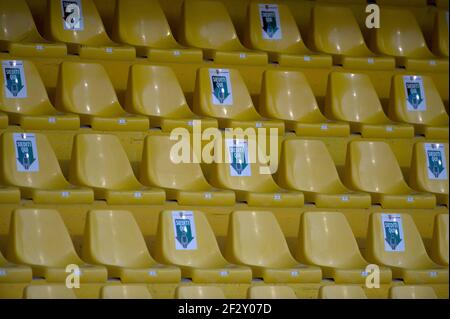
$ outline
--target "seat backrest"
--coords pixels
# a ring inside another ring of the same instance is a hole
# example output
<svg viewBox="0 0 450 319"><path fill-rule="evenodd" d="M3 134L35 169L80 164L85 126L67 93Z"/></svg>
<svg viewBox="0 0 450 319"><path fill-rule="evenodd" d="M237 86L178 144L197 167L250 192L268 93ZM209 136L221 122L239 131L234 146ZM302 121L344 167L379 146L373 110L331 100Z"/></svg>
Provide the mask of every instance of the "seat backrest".
<svg viewBox="0 0 450 319"><path fill-rule="evenodd" d="M260 286L253 286L248 289L247 294L248 299L298 299L294 291L291 287L287 286L272 286L262 285Z"/></svg>
<svg viewBox="0 0 450 319"><path fill-rule="evenodd" d="M127 156L119 140L115 135L105 134L77 134L74 138L69 174L69 180L75 184L84 185L95 188L101 188L117 190L132 189L140 185L135 176Z"/></svg>
<svg viewBox="0 0 450 319"><path fill-rule="evenodd" d="M37 30L30 10L25 0L18 0L14 1L0 1L0 16L2 17L0 20L0 40L2 40L18 42L31 35L40 37Z"/></svg>
<svg viewBox="0 0 450 319"><path fill-rule="evenodd" d="M103 286L100 294L102 299L152 299L152 296L146 286L142 285L112 285L108 286Z"/></svg>
<svg viewBox="0 0 450 319"><path fill-rule="evenodd" d="M179 286L176 290L176 298L179 299L226 299L225 295L220 287L212 286L197 286L191 285L193 286Z"/></svg>
<svg viewBox="0 0 450 319"><path fill-rule="evenodd" d="M328 285L326 286L322 286L319 290L319 298L322 299L368 299L362 287L354 285Z"/></svg>
<svg viewBox="0 0 450 319"><path fill-rule="evenodd" d="M51 209L27 209L23 208L13 211L10 224L10 232L7 250L7 258L12 261L21 264L56 267L65 267L70 264L80 264L81 260L76 253L69 233L58 211Z"/></svg>
<svg viewBox="0 0 450 319"><path fill-rule="evenodd" d="M150 116L169 117L179 118L191 115L190 111L183 92L174 72L170 67L136 64L130 67L125 103L125 109L132 113Z"/></svg>
<svg viewBox="0 0 450 319"><path fill-rule="evenodd" d="M391 84L389 108L389 114L394 120L415 124L431 125L444 126L448 126L449 118L439 93L431 77L427 76L405 75L395 75L392 79Z"/></svg>
<svg viewBox="0 0 450 319"><path fill-rule="evenodd" d="M434 223L434 228L430 254L433 260L442 265L449 266L449 215L444 213L436 215Z"/></svg>
<svg viewBox="0 0 450 319"><path fill-rule="evenodd" d="M88 212L85 227L83 249L82 255L84 260L91 263L124 267L145 268L154 263L149 253L143 236L136 221L133 216L129 211L115 210L92 210Z"/></svg>
<svg viewBox="0 0 450 319"><path fill-rule="evenodd" d="M46 136L40 133L23 133L5 132L0 137L0 151L2 155L0 158L0 178L5 184L23 187L49 189L55 189L67 187L68 183L64 177L55 154Z"/></svg>
<svg viewBox="0 0 450 319"><path fill-rule="evenodd" d="M25 286L23 298L26 299L77 299L73 289L68 288L63 284L43 284L39 285L30 285L26 287Z"/></svg>
<svg viewBox="0 0 450 319"><path fill-rule="evenodd" d="M428 286L416 285L418 286L407 285L409 286L396 286L392 287L389 291L389 298L392 299L437 299L437 295L432 287Z"/></svg>
<svg viewBox="0 0 450 319"><path fill-rule="evenodd" d="M436 55L449 58L449 11L438 10L435 15L433 27L432 42L432 50Z"/></svg>

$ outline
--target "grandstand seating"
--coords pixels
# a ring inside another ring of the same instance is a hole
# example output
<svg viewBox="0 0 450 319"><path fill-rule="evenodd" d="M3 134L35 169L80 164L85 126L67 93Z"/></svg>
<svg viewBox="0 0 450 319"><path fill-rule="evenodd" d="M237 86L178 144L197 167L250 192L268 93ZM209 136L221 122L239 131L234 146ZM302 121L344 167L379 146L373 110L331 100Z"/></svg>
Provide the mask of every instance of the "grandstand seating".
<svg viewBox="0 0 450 319"><path fill-rule="evenodd" d="M416 286L408 285L406 286L396 286L391 288L389 292L389 297L392 299L438 299L434 291L431 287L427 286Z"/></svg>
<svg viewBox="0 0 450 319"><path fill-rule="evenodd" d="M448 19L449 15L448 11L439 10L441 11L436 12L433 26L432 43L431 48L434 54L441 57L448 58L449 56L449 36Z"/></svg>
<svg viewBox="0 0 450 319"><path fill-rule="evenodd" d="M211 286L199 286L181 286L177 288L176 293L176 298L181 299L225 299L225 296L223 292L219 287Z"/></svg>
<svg viewBox="0 0 450 319"><path fill-rule="evenodd" d="M248 299L297 299L297 298L293 289L287 286L254 286L249 288L247 294Z"/></svg>
<svg viewBox="0 0 450 319"><path fill-rule="evenodd" d="M104 299L152 299L152 296L146 287L142 285L118 285L114 286L106 286L102 287L101 292L101 298Z"/></svg>
<svg viewBox="0 0 450 319"><path fill-rule="evenodd" d="M30 285L25 288L23 298L26 299L77 299L77 298L73 290L68 288L62 284L49 284L45 285Z"/></svg>
<svg viewBox="0 0 450 319"><path fill-rule="evenodd" d="M437 263L441 265L448 266L449 264L449 219L448 215L444 214L438 214L435 218L433 235L431 249L430 257Z"/></svg>
<svg viewBox="0 0 450 319"><path fill-rule="evenodd" d="M363 290L360 286L352 285L353 286L347 285L329 285L325 286L322 286L319 291L319 298L322 299L367 299L367 297Z"/></svg>
<svg viewBox="0 0 450 319"><path fill-rule="evenodd" d="M32 272L30 267L21 265L14 264L7 261L0 251L0 270L1 274L0 279L0 284L7 283L30 282L32 279Z"/></svg>

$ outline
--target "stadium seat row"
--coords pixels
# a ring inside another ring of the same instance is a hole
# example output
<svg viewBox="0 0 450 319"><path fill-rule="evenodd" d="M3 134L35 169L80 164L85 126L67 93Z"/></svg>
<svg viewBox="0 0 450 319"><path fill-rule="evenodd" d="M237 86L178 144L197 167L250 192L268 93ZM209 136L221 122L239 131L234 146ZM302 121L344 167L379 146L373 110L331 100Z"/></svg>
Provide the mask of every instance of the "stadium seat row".
<svg viewBox="0 0 450 319"><path fill-rule="evenodd" d="M100 293L100 299L152 299L152 295L146 287L141 285L108 285L102 287ZM30 285L25 288L23 298L28 299L77 299L73 289L67 289L64 285L52 284L54 285ZM180 299L226 299L226 298L221 288L214 286L185 285L177 287L175 294L175 298ZM248 288L247 293L247 299L296 299L297 297L293 289L287 286L280 286L261 285ZM327 285L320 288L318 297L321 299L368 299L361 286L343 285ZM389 299L437 299L435 292L431 287L420 285L406 285L404 286L395 286L390 289L389 294Z"/></svg>
<svg viewBox="0 0 450 319"><path fill-rule="evenodd" d="M35 278L42 278L49 282L65 282L69 271L79 275L79 283L105 282L109 279L118 279L123 283L176 283L186 277L197 283L250 283L253 278L261 278L266 283L320 283L322 278L333 279L335 283L365 284L367 276L375 270L368 270L369 263L378 265L379 284L390 284L392 279L401 279L406 284L431 284L448 283L448 214L436 214L433 241L430 251L434 261L429 256L413 220L409 214L371 213L369 220L365 258L361 254L347 219L340 212L306 212L301 215L295 258L291 253L281 229L274 215L267 211L234 211L230 216L226 245L223 256L205 214L199 211L179 211L165 210L160 213L155 239L151 246L152 256L137 223L130 212L121 210L92 210L87 213L82 250L82 260L76 252L68 231L57 210L21 208L12 212L6 252L6 259L0 255L0 283L28 282Z"/></svg>
<svg viewBox="0 0 450 319"><path fill-rule="evenodd" d="M96 130L121 131L144 131L154 126L167 133L180 126L192 131L194 120L201 120L202 129L213 127L228 128L276 128L281 136L285 130L292 131L301 136L347 136L351 133L360 134L364 137L393 138L411 138L416 134L431 139L448 139L448 115L431 77L414 75L396 75L392 77L391 95L386 115L369 76L361 73L332 72L329 76L323 114L304 75L300 72L268 70L263 74L261 92L257 109L254 104L243 79L237 69L200 68L197 73L192 109L188 105L179 83L173 71L169 67L134 64L130 68L124 106L120 104L113 86L103 66L93 63L64 62L60 64L54 107L50 101L39 73L32 62L19 60L2 60L2 71L0 97L0 128L9 125L6 114L1 119L1 111L7 113L10 124L20 125L22 129L40 130L59 129L76 130L81 126L89 126Z"/></svg>
<svg viewBox="0 0 450 319"><path fill-rule="evenodd" d="M448 144L417 142L414 147L408 186L396 158L389 145L381 141L351 141L347 147L347 157L343 176L345 187L339 176L335 165L323 142L314 140L286 139L282 145L279 169L272 175L264 171L270 167L256 159L259 145L252 149L247 140L222 138L216 141L217 148L225 157L207 165L205 175L199 162L190 159L194 151L190 145L186 145L187 163L177 157L179 141L171 140L169 136L150 135L145 138L138 181L119 139L115 135L79 133L74 137L68 182L62 172L54 152L45 135L38 133L23 133L5 132L0 137L0 183L9 187L0 188L0 203L18 202L20 198L31 199L36 203L59 204L69 204L92 203L94 199L105 200L109 204L163 204L165 200L176 200L180 205L219 206L234 205L236 201L245 202L250 206L302 207L305 201L315 203L317 207L334 208L367 208L374 204L379 204L384 208L434 208L436 204L448 206Z"/></svg>
<svg viewBox="0 0 450 319"><path fill-rule="evenodd" d="M67 53L76 54L83 58L108 59L134 59L136 55L147 57L152 61L167 62L200 62L204 59L223 64L263 65L269 62L287 66L306 67L331 67L332 63L350 68L377 69L393 69L397 66L417 71L441 70L448 71L448 12L440 10L436 13L430 51L417 21L411 12L402 8L382 7L380 15L381 27L370 29L372 36L368 46L365 42L360 27L350 8L339 6L316 4L312 10L307 44L307 48L288 6L282 3L270 4L248 3L245 31L241 43L225 6L222 2L209 0L185 0L182 6L177 33L180 44L175 40L166 18L157 0L117 0L111 35L112 41L107 34L93 0L76 0L69 2L48 0L44 24L45 39L39 34L25 0L12 1L1 1L0 14L3 18L0 30L0 48L15 56L64 57Z"/></svg>

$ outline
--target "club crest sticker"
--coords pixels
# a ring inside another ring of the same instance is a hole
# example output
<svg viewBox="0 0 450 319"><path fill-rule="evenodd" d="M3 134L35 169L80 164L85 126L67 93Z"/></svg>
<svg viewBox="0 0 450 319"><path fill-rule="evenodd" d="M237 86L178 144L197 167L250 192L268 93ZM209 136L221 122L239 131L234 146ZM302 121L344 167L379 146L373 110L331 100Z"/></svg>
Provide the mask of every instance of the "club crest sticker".
<svg viewBox="0 0 450 319"><path fill-rule="evenodd" d="M210 69L209 74L211 83L212 93L212 103L216 105L233 105L233 99L232 88L230 78L230 71L225 69Z"/></svg>
<svg viewBox="0 0 450 319"><path fill-rule="evenodd" d="M427 163L428 178L432 180L447 180L448 178L446 165L447 165L445 153L445 149L443 144L425 143L425 151Z"/></svg>
<svg viewBox="0 0 450 319"><path fill-rule="evenodd" d="M282 38L280 22L279 14L278 5L272 4L259 4L259 13L263 39L270 40L278 40Z"/></svg>
<svg viewBox="0 0 450 319"><path fill-rule="evenodd" d="M426 98L423 84L423 80L421 76L403 76L407 108L408 111L426 111Z"/></svg>
<svg viewBox="0 0 450 319"><path fill-rule="evenodd" d="M12 60L6 60L2 62L2 68L4 83L5 97L14 99L27 97L27 88L25 75L22 61Z"/></svg>
<svg viewBox="0 0 450 319"><path fill-rule="evenodd" d="M251 167L249 161L248 145L248 141L241 139L226 139L226 148L228 152L230 163L230 176L251 176Z"/></svg>
<svg viewBox="0 0 450 319"><path fill-rule="evenodd" d="M13 133L13 140L16 156L16 168L18 172L35 172L39 171L39 161L35 135L33 134L17 133Z"/></svg>
<svg viewBox="0 0 450 319"><path fill-rule="evenodd" d="M401 252L405 251L405 243L403 229L403 225L401 215L397 214L381 214L381 223L384 236L384 245L385 251L390 252Z"/></svg>
<svg viewBox="0 0 450 319"><path fill-rule="evenodd" d="M172 211L172 218L174 230L176 250L196 250L197 246L196 229L194 216L192 211Z"/></svg>
<svg viewBox="0 0 450 319"><path fill-rule="evenodd" d="M81 0L61 0L61 5L62 15L64 30L69 30L80 31L84 29L84 21L82 11Z"/></svg>

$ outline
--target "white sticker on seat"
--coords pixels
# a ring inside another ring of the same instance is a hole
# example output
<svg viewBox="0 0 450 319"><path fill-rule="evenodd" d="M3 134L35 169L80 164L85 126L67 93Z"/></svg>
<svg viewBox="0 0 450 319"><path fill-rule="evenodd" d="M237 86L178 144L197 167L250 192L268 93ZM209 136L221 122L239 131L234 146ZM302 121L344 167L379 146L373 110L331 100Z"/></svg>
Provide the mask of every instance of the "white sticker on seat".
<svg viewBox="0 0 450 319"><path fill-rule="evenodd" d="M381 224L382 230L384 237L384 245L385 251L390 252L401 252L405 251L405 241L404 236L402 219L401 215L397 214L381 214Z"/></svg>
<svg viewBox="0 0 450 319"><path fill-rule="evenodd" d="M428 174L428 178L432 180L447 180L448 178L446 164L447 166L444 144L430 143L425 143L424 148L426 158L426 162Z"/></svg>
<svg viewBox="0 0 450 319"><path fill-rule="evenodd" d="M13 133L13 140L16 156L16 168L18 172L35 172L39 171L39 159L38 152L36 144L36 139L34 134L18 133Z"/></svg>
<svg viewBox="0 0 450 319"><path fill-rule="evenodd" d="M211 91L212 103L216 105L233 105L233 96L231 83L230 76L230 71L227 69L210 69L209 72L210 79L212 92Z"/></svg>
<svg viewBox="0 0 450 319"><path fill-rule="evenodd" d="M61 0L61 4L62 16L64 30L70 30L79 31L84 30L84 22L81 3L81 0Z"/></svg>
<svg viewBox="0 0 450 319"><path fill-rule="evenodd" d="M23 66L23 61L17 60L3 60L2 63L2 70L4 81L5 97L14 99L21 98L27 98L27 86L25 74Z"/></svg>
<svg viewBox="0 0 450 319"><path fill-rule="evenodd" d="M176 250L197 250L197 244L196 227L193 212L191 211L172 211L172 218L175 240L175 246Z"/></svg>
<svg viewBox="0 0 450 319"><path fill-rule="evenodd" d="M426 99L423 82L423 78L420 76L403 76L403 78L405 93L407 108L408 111L426 111Z"/></svg>
<svg viewBox="0 0 450 319"><path fill-rule="evenodd" d="M248 145L248 141L241 139L226 139L226 148L228 153L228 157L230 168L230 176L251 176L251 166L249 160Z"/></svg>
<svg viewBox="0 0 450 319"><path fill-rule="evenodd" d="M282 38L281 24L279 14L278 5L274 4L259 4L259 13L263 39L270 40L278 40Z"/></svg>

